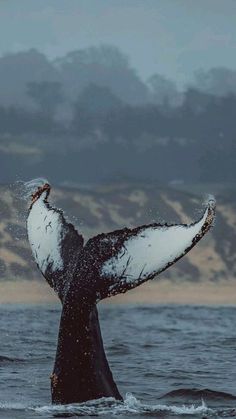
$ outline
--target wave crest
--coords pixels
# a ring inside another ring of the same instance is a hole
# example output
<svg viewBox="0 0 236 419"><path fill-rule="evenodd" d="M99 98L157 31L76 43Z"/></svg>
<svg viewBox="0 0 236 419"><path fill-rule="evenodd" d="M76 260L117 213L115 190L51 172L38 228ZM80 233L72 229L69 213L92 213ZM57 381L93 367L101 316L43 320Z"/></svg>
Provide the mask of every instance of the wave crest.
<svg viewBox="0 0 236 419"><path fill-rule="evenodd" d="M166 412L172 413L176 415L186 415L211 413L214 411L208 408L202 400L201 405L197 406L193 405L189 406L184 405L180 406L170 406L163 404L151 405L143 404L131 394L127 394L123 403L111 398L104 398L79 404L47 406L39 407L33 409L38 413L54 413L78 415L84 416L87 415L111 415L134 414L146 415L155 414Z"/></svg>
<svg viewBox="0 0 236 419"><path fill-rule="evenodd" d="M220 391L216 391L208 389L186 389L182 388L184 389L178 389L167 393L163 396L160 398L182 398L195 399L202 400L200 399L209 400L236 400L236 396L232 395L232 394Z"/></svg>

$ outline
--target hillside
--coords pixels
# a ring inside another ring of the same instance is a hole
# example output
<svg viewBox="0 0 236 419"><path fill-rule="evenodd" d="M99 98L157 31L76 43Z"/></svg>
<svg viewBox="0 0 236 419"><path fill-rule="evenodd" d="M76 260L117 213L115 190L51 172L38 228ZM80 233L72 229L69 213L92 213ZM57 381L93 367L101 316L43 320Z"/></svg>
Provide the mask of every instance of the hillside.
<svg viewBox="0 0 236 419"><path fill-rule="evenodd" d="M53 189L51 199L56 205L64 210L70 219L84 235L86 239L96 234L127 226L134 226L155 221L162 222L188 222L199 217L202 206L202 199L197 195L182 191L152 185L117 184L98 187L94 189L57 187ZM190 253L173 267L161 275L162 278L167 278L174 281L178 280L199 281L209 280L216 281L223 279L233 279L236 273L236 258L235 254L236 242L236 199L232 198L231 194L225 191L217 196L217 218L215 227ZM40 277L36 267L32 260L31 254L26 237L25 220L27 212L27 202L20 198L13 186L0 186L0 281L15 279L36 279Z"/></svg>

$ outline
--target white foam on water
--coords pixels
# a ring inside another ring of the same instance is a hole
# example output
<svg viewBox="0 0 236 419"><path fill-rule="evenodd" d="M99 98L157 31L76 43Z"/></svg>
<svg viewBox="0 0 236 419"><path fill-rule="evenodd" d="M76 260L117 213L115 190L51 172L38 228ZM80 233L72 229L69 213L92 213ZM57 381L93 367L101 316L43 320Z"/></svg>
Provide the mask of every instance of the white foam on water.
<svg viewBox="0 0 236 419"><path fill-rule="evenodd" d="M170 406L163 404L151 405L143 404L138 400L131 394L127 394L125 399L124 404L127 408L129 412L138 413L146 413L168 411L179 415L184 414L188 414L190 415L198 413L202 414L203 413L209 413L214 411L208 408L203 400L201 405L197 406L193 405L189 406L184 405L180 406Z"/></svg>
<svg viewBox="0 0 236 419"><path fill-rule="evenodd" d="M0 402L0 411L3 410L26 410L31 407L30 406L19 402L14 403L8 402Z"/></svg>
<svg viewBox="0 0 236 419"><path fill-rule="evenodd" d="M127 394L125 398L124 402L119 402L112 398L103 398L79 404L46 406L38 407L34 408L35 412L43 416L46 413L50 413L84 415L91 415L102 416L100 415L118 416L127 413L131 415L134 414L146 415L164 412L169 412L178 415L199 415L208 413L215 413L215 411L207 407L205 403L202 401L201 405L197 406L193 405L189 406L184 405L180 406L170 406L163 404L151 405L143 404L131 394Z"/></svg>

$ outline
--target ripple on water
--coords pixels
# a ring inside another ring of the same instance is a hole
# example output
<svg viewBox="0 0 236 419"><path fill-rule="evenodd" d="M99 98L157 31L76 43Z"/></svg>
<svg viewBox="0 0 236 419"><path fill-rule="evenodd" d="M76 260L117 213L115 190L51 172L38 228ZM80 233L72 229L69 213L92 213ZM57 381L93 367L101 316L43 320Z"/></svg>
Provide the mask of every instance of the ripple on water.
<svg viewBox="0 0 236 419"><path fill-rule="evenodd" d="M77 405L57 406L50 406L50 383L49 376L53 367L60 316L60 307L44 306L0 306L0 417L5 419L33 419L37 417L48 419L55 417L104 415L108 417L114 416L140 418L144 416L161 417L194 417L199 418L208 417L236 417L235 383L236 375L235 352L235 337L236 307L220 307L216 308L202 307L161 306L154 307L130 306L113 306L99 307L103 339L113 374L122 394L128 393L123 403L108 399L104 399Z"/></svg>

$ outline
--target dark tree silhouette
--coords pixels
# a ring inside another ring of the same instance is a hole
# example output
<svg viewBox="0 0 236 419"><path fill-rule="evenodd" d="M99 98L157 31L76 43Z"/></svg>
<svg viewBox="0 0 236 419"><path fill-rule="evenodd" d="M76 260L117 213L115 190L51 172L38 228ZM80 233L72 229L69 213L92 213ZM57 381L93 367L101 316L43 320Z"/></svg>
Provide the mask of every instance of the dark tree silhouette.
<svg viewBox="0 0 236 419"><path fill-rule="evenodd" d="M148 100L148 92L147 87L140 79L134 70L130 66L127 57L116 47L108 45L103 45L99 47L92 47L85 49L71 52L59 59L55 60L54 64L60 73L61 78L69 95L73 101L76 99L75 94L79 93L87 86L92 83L101 86L106 86L110 88L116 96L125 102L133 104L143 103Z"/></svg>
<svg viewBox="0 0 236 419"><path fill-rule="evenodd" d="M122 101L114 95L112 91L108 87L104 86L100 86L93 84L89 84L79 95L77 100L74 105L73 114L72 126L72 130L77 133L80 137L87 134L92 132L97 129L103 129L103 121L111 111L119 110L123 105Z"/></svg>
<svg viewBox="0 0 236 419"><path fill-rule="evenodd" d="M52 82L45 81L41 82L31 82L27 84L27 94L31 97L38 107L41 112L51 117L54 116L58 106L64 102L65 97L62 90L62 85L58 82Z"/></svg>
<svg viewBox="0 0 236 419"><path fill-rule="evenodd" d="M38 112L29 112L24 109L11 106L7 108L0 107L0 134L4 134L19 135L26 133L37 134L51 134L56 131L58 125L48 116ZM23 146L23 144L20 145Z"/></svg>
<svg viewBox="0 0 236 419"><path fill-rule="evenodd" d="M17 53L7 54L0 58L0 89L1 93L0 98L0 104L7 106L11 105L26 106L30 107L30 101L26 93L26 86L28 82L41 82L45 80L50 81L60 81L58 71L48 59L45 55L35 49L31 49L27 51L22 51Z"/></svg>
<svg viewBox="0 0 236 419"><path fill-rule="evenodd" d="M115 110L119 110L123 104L121 100L106 86L99 86L94 84L90 84L82 91L78 98L76 105L79 109L84 108L92 114L100 116L106 115L109 112Z"/></svg>
<svg viewBox="0 0 236 419"><path fill-rule="evenodd" d="M182 95L178 90L176 85L174 82L159 74L154 74L148 79L147 83L149 87L150 95L150 101L158 105L164 106L166 107L173 106L175 107L181 104Z"/></svg>
<svg viewBox="0 0 236 419"><path fill-rule="evenodd" d="M200 70L195 73L194 86L199 90L203 92L213 94L213 95L222 97L232 93L236 95L236 70L228 69L224 67L216 67L206 71Z"/></svg>

